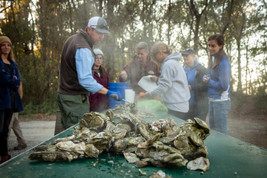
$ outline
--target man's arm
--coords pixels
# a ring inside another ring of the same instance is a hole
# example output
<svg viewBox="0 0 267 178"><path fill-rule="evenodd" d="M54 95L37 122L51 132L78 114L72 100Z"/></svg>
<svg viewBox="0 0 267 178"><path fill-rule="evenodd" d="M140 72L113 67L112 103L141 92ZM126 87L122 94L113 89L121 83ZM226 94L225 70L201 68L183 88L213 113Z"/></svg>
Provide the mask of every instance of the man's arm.
<svg viewBox="0 0 267 178"><path fill-rule="evenodd" d="M90 50L86 48L81 48L77 50L75 56L76 66L78 78L80 85L82 86L90 92L94 94L94 93L98 93L110 96L111 97L116 100L121 100L121 96L120 93L111 91L107 89L100 84L93 78L92 71L92 67L94 63L94 58Z"/></svg>
<svg viewBox="0 0 267 178"><path fill-rule="evenodd" d="M80 85L84 87L85 89L94 94L95 93L102 89L103 87L101 84L97 83L97 81L93 78L92 71L92 67L94 63L94 58L92 53L89 49L85 48L79 48L81 49L77 49L75 56L76 66L78 78Z"/></svg>

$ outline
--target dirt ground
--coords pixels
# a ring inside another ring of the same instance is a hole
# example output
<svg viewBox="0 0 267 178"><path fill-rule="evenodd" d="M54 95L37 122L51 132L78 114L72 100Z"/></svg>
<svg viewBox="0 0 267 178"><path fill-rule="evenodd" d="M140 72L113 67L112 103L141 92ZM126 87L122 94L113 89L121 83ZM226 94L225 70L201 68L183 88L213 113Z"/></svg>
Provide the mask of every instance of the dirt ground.
<svg viewBox="0 0 267 178"><path fill-rule="evenodd" d="M256 103L255 99L251 98L249 98L238 108L240 109L230 110L228 118L228 134L234 137L244 141L258 146L267 149L267 111L260 111L256 109L255 108Z"/></svg>

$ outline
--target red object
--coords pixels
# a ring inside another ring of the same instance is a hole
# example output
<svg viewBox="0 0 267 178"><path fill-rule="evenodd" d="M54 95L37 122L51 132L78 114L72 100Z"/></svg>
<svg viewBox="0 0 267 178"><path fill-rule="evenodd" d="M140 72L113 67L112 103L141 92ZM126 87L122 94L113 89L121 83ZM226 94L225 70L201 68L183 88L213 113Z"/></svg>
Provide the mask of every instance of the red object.
<svg viewBox="0 0 267 178"><path fill-rule="evenodd" d="M1 157L1 161L0 164L1 164L9 160L11 157L10 155L6 155Z"/></svg>
<svg viewBox="0 0 267 178"><path fill-rule="evenodd" d="M98 93L92 94L90 93L89 97L90 107L90 111L96 111L100 112L109 108L109 99L107 95L100 94ZM105 70L103 79L100 77L98 73L94 71L93 74L94 79L100 84L104 86L104 87L108 89L109 83L109 79L107 71Z"/></svg>

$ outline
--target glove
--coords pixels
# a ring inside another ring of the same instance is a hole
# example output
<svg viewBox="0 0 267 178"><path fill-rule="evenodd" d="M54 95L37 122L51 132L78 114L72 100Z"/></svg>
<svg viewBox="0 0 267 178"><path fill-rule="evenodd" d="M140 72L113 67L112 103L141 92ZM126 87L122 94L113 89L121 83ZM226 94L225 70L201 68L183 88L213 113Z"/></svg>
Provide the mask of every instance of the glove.
<svg viewBox="0 0 267 178"><path fill-rule="evenodd" d="M120 101L122 100L121 94L119 92L115 92L110 90L108 90L107 95L115 100Z"/></svg>

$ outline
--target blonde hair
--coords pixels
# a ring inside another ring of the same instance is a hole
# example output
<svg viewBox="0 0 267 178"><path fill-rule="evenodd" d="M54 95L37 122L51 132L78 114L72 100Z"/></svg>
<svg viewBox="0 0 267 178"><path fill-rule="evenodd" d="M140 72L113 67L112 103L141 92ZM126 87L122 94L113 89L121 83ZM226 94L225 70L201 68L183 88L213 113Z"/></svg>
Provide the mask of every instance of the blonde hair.
<svg viewBox="0 0 267 178"><path fill-rule="evenodd" d="M162 52L168 55L170 55L172 53L172 49L166 44L162 42L157 42L152 46L151 51L152 56L155 56L158 52Z"/></svg>

